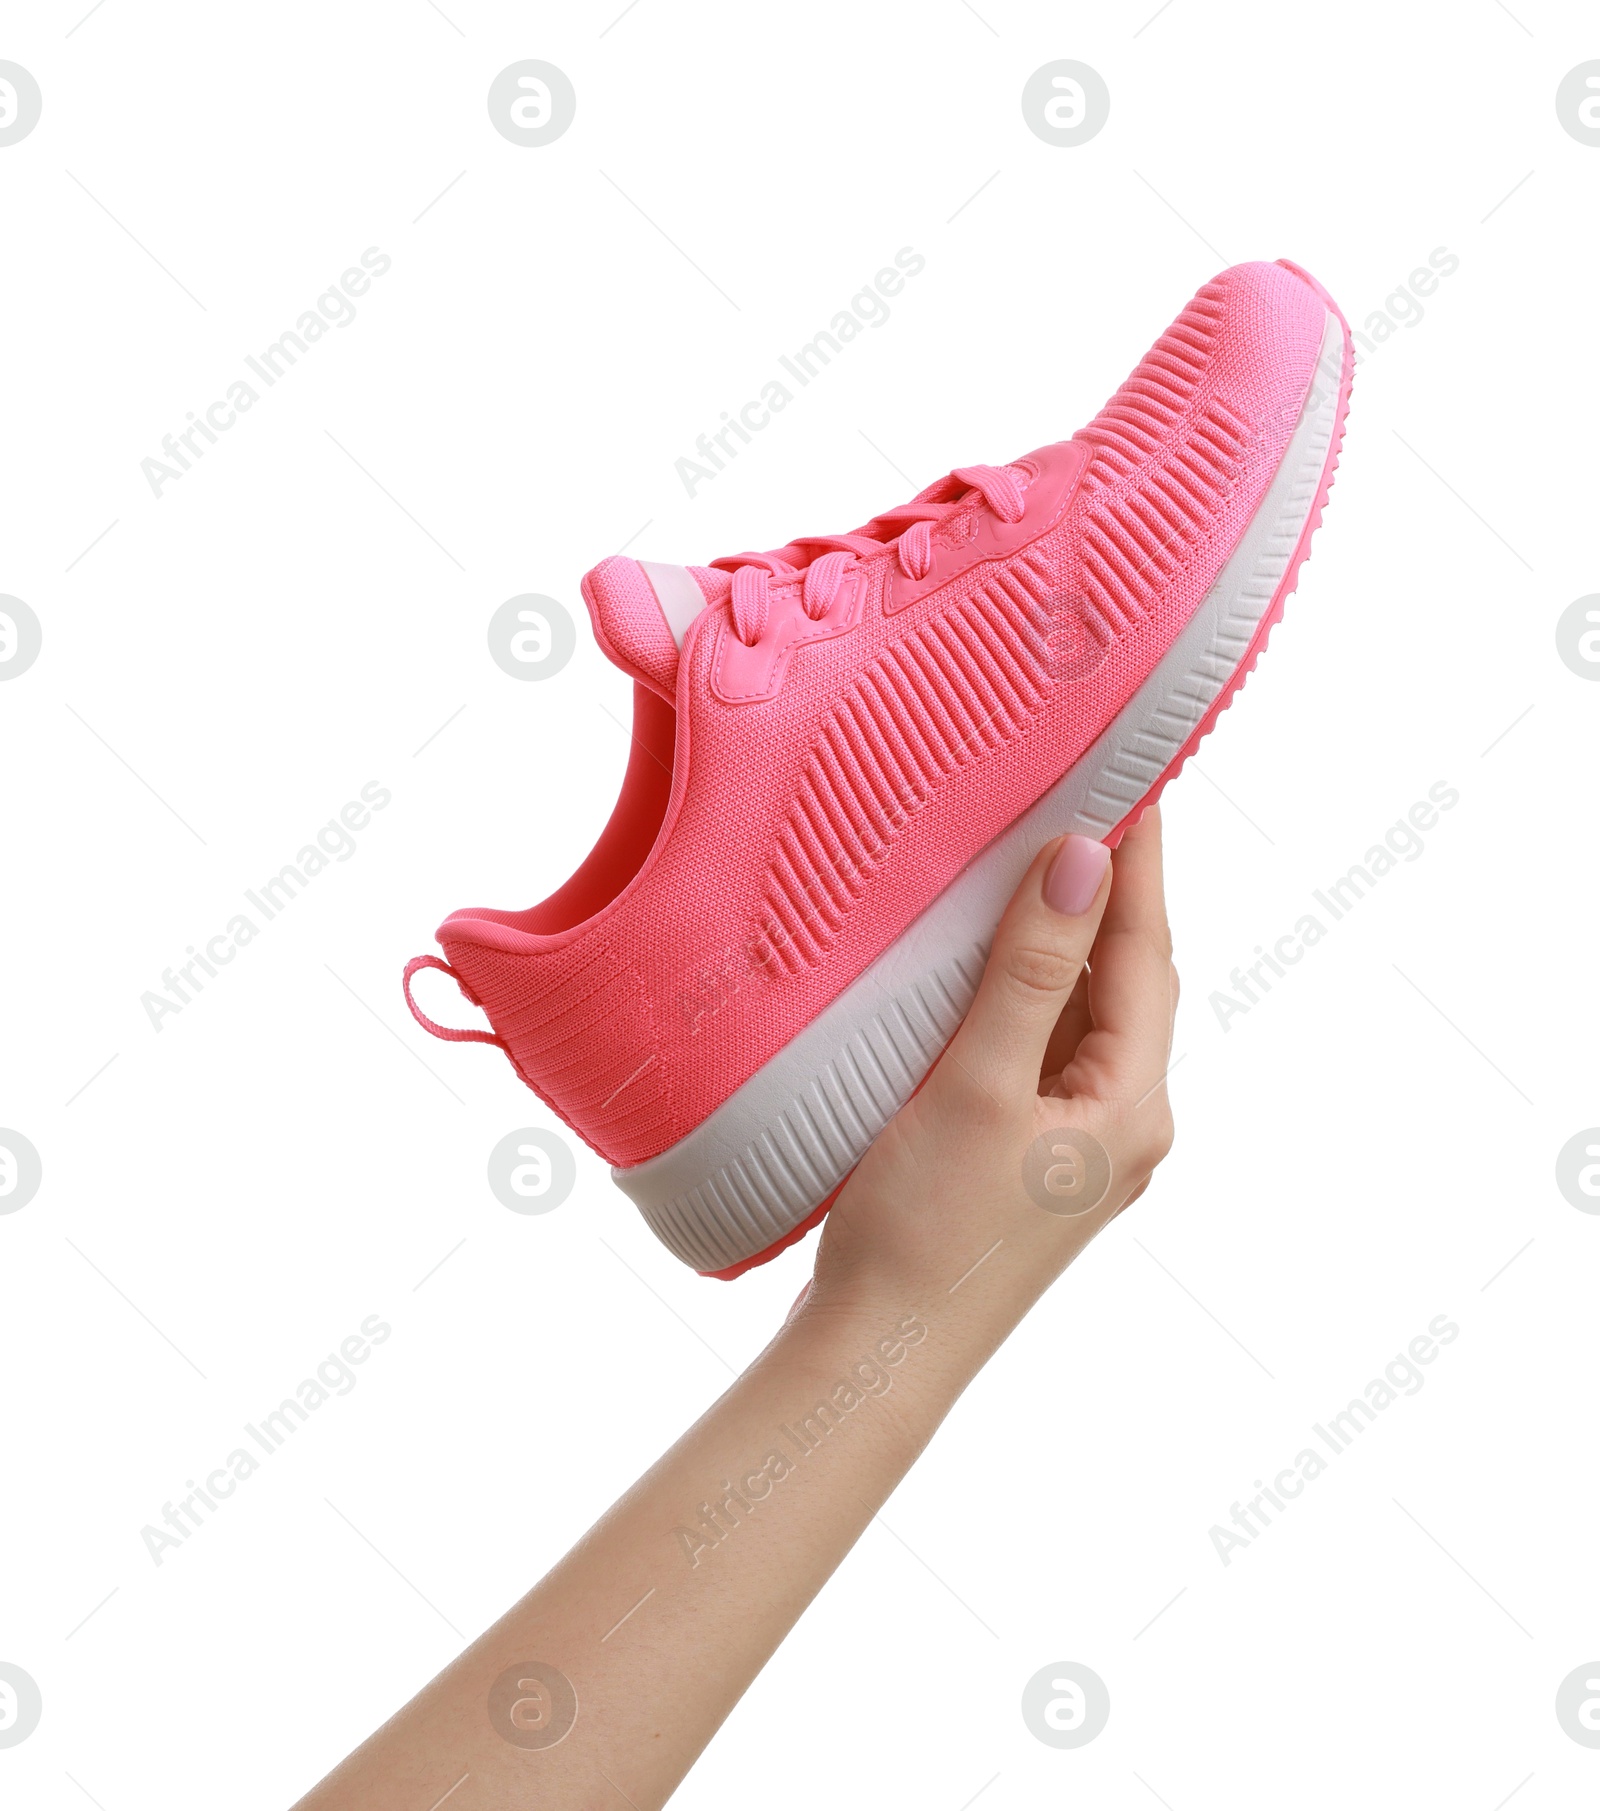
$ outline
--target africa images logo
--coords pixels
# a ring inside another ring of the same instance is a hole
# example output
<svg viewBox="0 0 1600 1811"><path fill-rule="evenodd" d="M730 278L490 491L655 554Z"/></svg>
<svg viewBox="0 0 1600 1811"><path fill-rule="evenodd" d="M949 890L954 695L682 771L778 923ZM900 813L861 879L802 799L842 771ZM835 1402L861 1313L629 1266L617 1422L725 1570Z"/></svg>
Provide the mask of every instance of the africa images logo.
<svg viewBox="0 0 1600 1811"><path fill-rule="evenodd" d="M246 354L243 362L251 376L237 378L201 413L189 410L187 426L162 438L161 457L149 456L141 461L141 469L157 501L161 499L164 487L186 475L211 446L259 401L261 393L250 380L258 379L263 389L271 388L332 328L349 326L357 316L356 299L366 295L374 278L385 276L393 264L389 256L373 245L361 253L360 266L346 269L336 284L330 285L290 328L256 354Z"/></svg>

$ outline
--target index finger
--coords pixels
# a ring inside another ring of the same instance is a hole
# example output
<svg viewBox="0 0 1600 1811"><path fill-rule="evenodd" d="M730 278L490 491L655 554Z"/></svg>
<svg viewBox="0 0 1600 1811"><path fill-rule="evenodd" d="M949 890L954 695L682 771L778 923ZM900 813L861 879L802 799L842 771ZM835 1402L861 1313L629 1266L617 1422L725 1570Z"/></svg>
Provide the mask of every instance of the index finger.
<svg viewBox="0 0 1600 1811"><path fill-rule="evenodd" d="M1125 932L1150 939L1170 962L1172 947L1165 900L1161 813L1158 806L1152 806L1137 823L1127 830L1113 853L1114 881L1113 894L1102 920L1101 934Z"/></svg>
<svg viewBox="0 0 1600 1811"><path fill-rule="evenodd" d="M1090 957L1089 1002L1095 1029L1080 1046L1079 1057L1116 1096L1144 1097L1161 1079L1168 1064L1175 1002L1170 934L1164 894L1160 816L1153 807L1141 822L1128 831L1114 854L1111 894Z"/></svg>

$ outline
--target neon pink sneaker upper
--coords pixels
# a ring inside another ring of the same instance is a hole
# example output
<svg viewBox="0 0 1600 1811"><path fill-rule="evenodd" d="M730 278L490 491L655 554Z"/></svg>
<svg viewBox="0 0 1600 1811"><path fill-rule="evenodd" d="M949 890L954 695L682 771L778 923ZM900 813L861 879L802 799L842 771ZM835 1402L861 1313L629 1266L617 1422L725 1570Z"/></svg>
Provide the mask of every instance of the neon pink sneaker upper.
<svg viewBox="0 0 1600 1811"><path fill-rule="evenodd" d="M482 1006L521 1077L606 1160L626 1167L658 1154L695 1128L891 944L972 858L1060 778L1127 702L1209 589L1276 471L1314 375L1326 317L1320 295L1288 266L1251 262L1204 285L1088 428L1003 467L964 467L856 531L686 568L611 557L582 583L599 646L635 680L634 748L618 805L588 859L552 897L524 911L458 910L436 933L465 993Z"/></svg>

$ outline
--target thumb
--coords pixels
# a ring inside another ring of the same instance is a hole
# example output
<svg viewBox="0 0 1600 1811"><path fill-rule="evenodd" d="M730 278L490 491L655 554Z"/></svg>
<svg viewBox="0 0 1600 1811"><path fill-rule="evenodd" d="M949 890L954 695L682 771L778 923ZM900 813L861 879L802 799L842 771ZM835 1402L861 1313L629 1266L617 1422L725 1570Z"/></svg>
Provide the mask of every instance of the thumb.
<svg viewBox="0 0 1600 1811"><path fill-rule="evenodd" d="M1110 849L1092 838L1071 834L1045 847L1035 859L1002 917L974 1002L947 1053L998 1100L1038 1094L1038 1080L1051 1034L1085 965L1110 892Z"/></svg>

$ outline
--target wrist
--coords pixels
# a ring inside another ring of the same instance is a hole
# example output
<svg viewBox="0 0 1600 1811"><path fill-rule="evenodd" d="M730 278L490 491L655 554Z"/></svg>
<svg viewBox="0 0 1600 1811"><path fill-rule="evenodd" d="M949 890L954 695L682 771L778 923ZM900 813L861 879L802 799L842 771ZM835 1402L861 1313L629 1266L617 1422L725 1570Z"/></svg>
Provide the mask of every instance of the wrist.
<svg viewBox="0 0 1600 1811"><path fill-rule="evenodd" d="M950 1356L913 1300L903 1293L852 1292L848 1298L813 1284L803 1305L792 1316L762 1358L775 1404L792 1405L792 1421L819 1408L850 1423L869 1423L910 1443L907 1461L919 1450L971 1375L964 1365L952 1369Z"/></svg>
<svg viewBox="0 0 1600 1811"><path fill-rule="evenodd" d="M844 1272L820 1264L805 1301L781 1334L779 1342L799 1361L816 1384L833 1375L852 1392L875 1396L907 1430L923 1441L1021 1318L1022 1307L985 1290L968 1303L950 1294L942 1279L935 1283L894 1272L873 1274L855 1266Z"/></svg>

